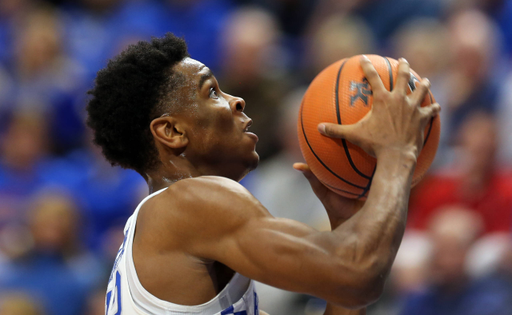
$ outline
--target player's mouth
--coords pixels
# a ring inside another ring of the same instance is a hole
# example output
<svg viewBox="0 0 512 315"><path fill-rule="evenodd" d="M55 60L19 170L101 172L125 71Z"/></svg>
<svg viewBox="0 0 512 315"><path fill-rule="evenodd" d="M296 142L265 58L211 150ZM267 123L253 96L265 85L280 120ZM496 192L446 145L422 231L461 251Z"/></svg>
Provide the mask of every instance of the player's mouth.
<svg viewBox="0 0 512 315"><path fill-rule="evenodd" d="M252 132L250 132L248 131L253 122L252 123L252 119L249 119L245 126L245 128L243 130L244 133L250 137L256 142L258 142L259 139L257 135Z"/></svg>

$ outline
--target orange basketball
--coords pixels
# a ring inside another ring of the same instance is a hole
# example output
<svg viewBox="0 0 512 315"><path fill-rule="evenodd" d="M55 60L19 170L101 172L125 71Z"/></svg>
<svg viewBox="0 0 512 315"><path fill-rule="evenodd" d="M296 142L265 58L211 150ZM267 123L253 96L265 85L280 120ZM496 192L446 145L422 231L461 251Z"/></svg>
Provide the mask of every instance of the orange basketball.
<svg viewBox="0 0 512 315"><path fill-rule="evenodd" d="M301 151L308 165L319 180L331 190L346 197L366 199L376 167L376 159L367 154L359 147L343 139L335 139L321 135L317 129L318 124L324 122L342 124L354 124L365 116L372 106L373 98L370 85L365 77L360 64L360 56L356 56L341 60L327 67L311 83L302 101L298 121L298 132ZM440 119L437 115L428 124L424 132L424 146L419 156L411 185L417 184L429 168L435 156L439 142L440 130ZM394 59L375 55L368 55L387 89L392 90L396 82L398 67L398 61ZM421 79L412 69L409 84L410 91L414 90ZM425 106L435 102L433 95L429 92L421 106Z"/></svg>

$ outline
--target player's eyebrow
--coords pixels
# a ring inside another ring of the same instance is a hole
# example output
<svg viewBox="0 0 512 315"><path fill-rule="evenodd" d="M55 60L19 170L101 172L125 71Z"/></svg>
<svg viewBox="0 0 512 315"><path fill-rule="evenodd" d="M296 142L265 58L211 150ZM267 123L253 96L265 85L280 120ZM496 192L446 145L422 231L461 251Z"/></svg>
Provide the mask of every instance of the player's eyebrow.
<svg viewBox="0 0 512 315"><path fill-rule="evenodd" d="M207 73L201 75L198 86L198 89L201 90L203 85L205 81L213 77L214 76L211 70L209 69L208 68Z"/></svg>

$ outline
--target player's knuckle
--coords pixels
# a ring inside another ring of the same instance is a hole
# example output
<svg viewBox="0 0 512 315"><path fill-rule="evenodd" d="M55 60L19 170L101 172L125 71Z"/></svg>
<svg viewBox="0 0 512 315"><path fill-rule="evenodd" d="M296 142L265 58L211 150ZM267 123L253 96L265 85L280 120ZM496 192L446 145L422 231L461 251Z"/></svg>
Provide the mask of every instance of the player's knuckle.
<svg viewBox="0 0 512 315"><path fill-rule="evenodd" d="M419 84L416 89L418 92L419 93L426 93L424 92L428 91L428 85L425 83L423 82Z"/></svg>
<svg viewBox="0 0 512 315"><path fill-rule="evenodd" d="M401 67L399 70L399 75L407 78L410 77L410 72L408 68L409 67Z"/></svg>

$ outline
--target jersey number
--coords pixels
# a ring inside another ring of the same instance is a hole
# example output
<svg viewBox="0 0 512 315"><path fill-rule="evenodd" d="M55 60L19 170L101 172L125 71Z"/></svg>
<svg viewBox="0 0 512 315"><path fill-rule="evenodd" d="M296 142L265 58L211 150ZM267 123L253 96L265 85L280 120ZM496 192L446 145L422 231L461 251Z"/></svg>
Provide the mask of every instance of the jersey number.
<svg viewBox="0 0 512 315"><path fill-rule="evenodd" d="M113 289L107 292L106 301L106 315L120 315L121 313L121 277L119 271L116 271L115 278L115 285Z"/></svg>

